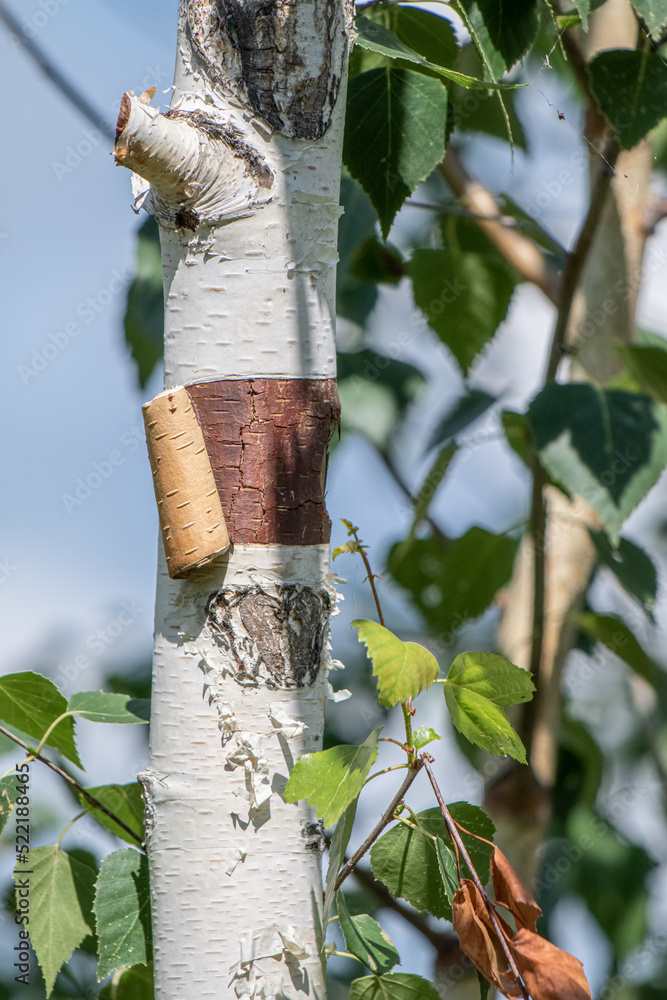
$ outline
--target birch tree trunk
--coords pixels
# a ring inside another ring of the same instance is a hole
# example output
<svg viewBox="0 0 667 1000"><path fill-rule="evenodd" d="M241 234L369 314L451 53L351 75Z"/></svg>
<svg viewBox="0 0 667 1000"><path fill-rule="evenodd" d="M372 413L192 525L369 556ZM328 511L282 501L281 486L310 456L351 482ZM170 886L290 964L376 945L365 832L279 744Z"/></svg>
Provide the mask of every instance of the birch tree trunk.
<svg viewBox="0 0 667 1000"><path fill-rule="evenodd" d="M335 380L334 289L339 186L350 11L338 0L258 0L181 0L174 98L166 114L150 106L151 94L124 96L117 128L116 161L133 170L135 196L160 222L165 284L165 389L184 385L201 427L232 544L228 553L183 579L170 579L163 556L158 569L151 745L148 769L142 777L148 818L156 997L323 997L320 918L322 830L310 808L285 804L282 793L291 765L300 754L322 749L323 710L329 664L328 619L335 597L329 573L330 522L323 503L327 442L337 426L339 409Z"/></svg>

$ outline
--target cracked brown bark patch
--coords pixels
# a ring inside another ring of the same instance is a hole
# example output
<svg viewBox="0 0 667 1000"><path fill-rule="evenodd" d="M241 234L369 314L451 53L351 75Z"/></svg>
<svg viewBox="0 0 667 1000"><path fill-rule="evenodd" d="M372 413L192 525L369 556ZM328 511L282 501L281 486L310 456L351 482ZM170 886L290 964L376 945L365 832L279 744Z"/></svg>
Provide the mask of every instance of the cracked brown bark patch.
<svg viewBox="0 0 667 1000"><path fill-rule="evenodd" d="M340 406L335 380L294 379L239 379L196 383L186 387L202 430L232 543L303 545L329 543L331 527L324 500L327 445L340 420Z"/></svg>
<svg viewBox="0 0 667 1000"><path fill-rule="evenodd" d="M327 631L331 602L326 590L316 591L295 584L275 587L275 593L258 586L239 588L223 588L210 598L207 607L207 626L216 643L229 653L236 668L234 679L242 687L263 685L269 688L292 688L310 686L318 675Z"/></svg>

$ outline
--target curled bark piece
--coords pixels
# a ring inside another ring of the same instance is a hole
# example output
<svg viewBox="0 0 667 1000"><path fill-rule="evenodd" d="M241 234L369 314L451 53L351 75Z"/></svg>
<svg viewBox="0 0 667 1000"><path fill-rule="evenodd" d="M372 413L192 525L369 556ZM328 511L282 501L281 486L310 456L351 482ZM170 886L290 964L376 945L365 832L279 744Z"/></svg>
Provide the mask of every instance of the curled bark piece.
<svg viewBox="0 0 667 1000"><path fill-rule="evenodd" d="M223 512L201 429L186 390L181 387L161 393L143 407L147 443L169 575L175 579L184 578L194 569L207 563L227 550L230 543Z"/></svg>

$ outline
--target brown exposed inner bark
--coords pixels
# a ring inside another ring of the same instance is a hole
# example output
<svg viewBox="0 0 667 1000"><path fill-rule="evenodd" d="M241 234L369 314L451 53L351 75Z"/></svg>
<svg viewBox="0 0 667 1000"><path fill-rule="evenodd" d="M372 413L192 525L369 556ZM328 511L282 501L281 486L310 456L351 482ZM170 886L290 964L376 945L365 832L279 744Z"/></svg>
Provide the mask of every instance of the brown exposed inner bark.
<svg viewBox="0 0 667 1000"><path fill-rule="evenodd" d="M332 524L325 509L324 492L328 443L340 420L340 406L335 380L289 379L260 379L256 378L195 383L186 387L203 433L232 543L304 545L328 543Z"/></svg>

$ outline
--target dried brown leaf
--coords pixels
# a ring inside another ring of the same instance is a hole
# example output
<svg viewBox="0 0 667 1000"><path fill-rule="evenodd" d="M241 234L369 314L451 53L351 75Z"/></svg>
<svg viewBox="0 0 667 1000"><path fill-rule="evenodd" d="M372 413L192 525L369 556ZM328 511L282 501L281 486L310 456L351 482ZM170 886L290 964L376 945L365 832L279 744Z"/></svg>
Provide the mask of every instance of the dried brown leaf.
<svg viewBox="0 0 667 1000"><path fill-rule="evenodd" d="M518 969L528 989L533 1000L591 1000L590 989L580 961L530 930L525 928L518 931L514 936L510 946Z"/></svg>
<svg viewBox="0 0 667 1000"><path fill-rule="evenodd" d="M515 918L518 928L526 927L535 933L537 929L536 924L538 918L542 915L542 911L528 890L521 881L505 856L498 848L494 846L494 851L491 860L491 872L496 900L506 905Z"/></svg>
<svg viewBox="0 0 667 1000"><path fill-rule="evenodd" d="M453 900L453 927L458 936L461 949L471 960L478 970L507 997L520 997L522 993L521 987L509 968L508 962L481 896L473 882L463 878ZM509 928L498 918L500 924L506 928L510 937Z"/></svg>

